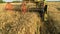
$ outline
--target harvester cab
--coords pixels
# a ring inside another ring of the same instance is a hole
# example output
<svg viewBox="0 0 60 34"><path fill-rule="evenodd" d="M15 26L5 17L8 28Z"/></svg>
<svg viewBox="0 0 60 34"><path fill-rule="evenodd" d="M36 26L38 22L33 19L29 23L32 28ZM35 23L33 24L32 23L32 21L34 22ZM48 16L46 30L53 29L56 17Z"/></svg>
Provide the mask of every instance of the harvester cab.
<svg viewBox="0 0 60 34"><path fill-rule="evenodd" d="M38 10L41 18L43 21L47 21L48 16L47 15L47 7L46 0L37 0L33 1L36 3L36 8L40 9Z"/></svg>
<svg viewBox="0 0 60 34"><path fill-rule="evenodd" d="M27 7L26 11L33 12L38 12L39 13L42 20L47 21L47 7L46 0L28 0L28 3L26 3L26 7ZM18 4L13 5L13 10L17 11L21 11L22 3L24 2L21 2ZM25 9L23 7L24 11L25 13ZM27 0L23 0L25 1ZM9 7L8 9L10 9Z"/></svg>

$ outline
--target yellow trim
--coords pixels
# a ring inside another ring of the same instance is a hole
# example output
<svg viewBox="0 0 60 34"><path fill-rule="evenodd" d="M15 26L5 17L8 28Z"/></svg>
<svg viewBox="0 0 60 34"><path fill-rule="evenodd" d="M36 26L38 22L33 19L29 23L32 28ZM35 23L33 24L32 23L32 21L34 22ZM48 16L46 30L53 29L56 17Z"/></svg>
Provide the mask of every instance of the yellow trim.
<svg viewBox="0 0 60 34"><path fill-rule="evenodd" d="M46 0L44 1L44 5L48 4L47 3Z"/></svg>

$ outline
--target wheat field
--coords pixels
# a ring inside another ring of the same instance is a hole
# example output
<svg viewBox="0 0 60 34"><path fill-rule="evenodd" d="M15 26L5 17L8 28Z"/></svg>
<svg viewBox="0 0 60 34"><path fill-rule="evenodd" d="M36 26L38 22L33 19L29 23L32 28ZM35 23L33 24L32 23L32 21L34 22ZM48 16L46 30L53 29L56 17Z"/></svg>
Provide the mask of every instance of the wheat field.
<svg viewBox="0 0 60 34"><path fill-rule="evenodd" d="M40 22L41 23L40 17L38 17L38 13L34 12L26 12L25 14L21 14L23 13L19 11L14 11L10 10L12 11L6 10L4 9L5 5L5 3L1 4L0 5L0 34L41 34L37 32L39 32L40 24L41 26ZM37 29L38 29L38 30L37 31Z"/></svg>
<svg viewBox="0 0 60 34"><path fill-rule="evenodd" d="M60 9L60 5L59 4L60 4L60 2L47 2L47 5L48 5L48 18L50 21L48 22L48 25L46 23L41 22L41 18L40 17L38 17L39 15L38 13L35 12L26 12L25 14L23 14L20 11L8 11L3 8L5 7L5 3L0 4L0 34L59 34L60 33L60 19L59 18L60 17L60 14L59 14L60 13L59 11L60 11L59 9ZM40 31L40 27L42 27L42 31ZM54 27L56 28L56 30L54 30ZM52 21L51 20L52 19ZM54 23L52 24L52 23ZM41 33L41 32L43 32ZM52 22L53 21L53 22ZM54 25L53 25L54 24Z"/></svg>
<svg viewBox="0 0 60 34"><path fill-rule="evenodd" d="M56 28L57 34L60 34L60 2L48 2L48 18L52 20L51 24L52 23L53 23L55 28Z"/></svg>

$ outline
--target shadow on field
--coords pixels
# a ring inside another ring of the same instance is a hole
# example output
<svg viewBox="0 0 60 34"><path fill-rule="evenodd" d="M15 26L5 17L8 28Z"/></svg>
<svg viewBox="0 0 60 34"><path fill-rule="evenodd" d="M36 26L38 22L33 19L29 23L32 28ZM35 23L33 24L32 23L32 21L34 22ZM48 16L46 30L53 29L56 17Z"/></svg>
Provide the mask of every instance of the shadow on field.
<svg viewBox="0 0 60 34"><path fill-rule="evenodd" d="M44 22L44 27L41 28L41 34L58 34L57 30L54 24L55 22L51 19L47 20L49 21Z"/></svg>
<svg viewBox="0 0 60 34"><path fill-rule="evenodd" d="M60 12L60 8L55 8L58 9Z"/></svg>

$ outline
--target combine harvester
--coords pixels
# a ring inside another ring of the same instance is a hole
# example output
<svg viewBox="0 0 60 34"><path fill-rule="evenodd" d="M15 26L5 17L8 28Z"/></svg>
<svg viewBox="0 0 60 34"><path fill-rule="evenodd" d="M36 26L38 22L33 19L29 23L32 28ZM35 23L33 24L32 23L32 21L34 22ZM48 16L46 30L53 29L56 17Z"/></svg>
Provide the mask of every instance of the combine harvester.
<svg viewBox="0 0 60 34"><path fill-rule="evenodd" d="M22 10L21 6L22 8L22 3L25 2L26 2L26 8L27 10L25 11L32 12L38 12L42 20L43 21L47 21L47 7L46 0L22 0L24 1L19 3L21 4L13 4L13 9L12 10L18 11L22 11L21 8Z"/></svg>
<svg viewBox="0 0 60 34"><path fill-rule="evenodd" d="M33 7L29 8L29 11L38 12L39 13L42 20L43 21L47 21L47 7L46 0L36 0L32 1L36 4L36 7L34 9Z"/></svg>

